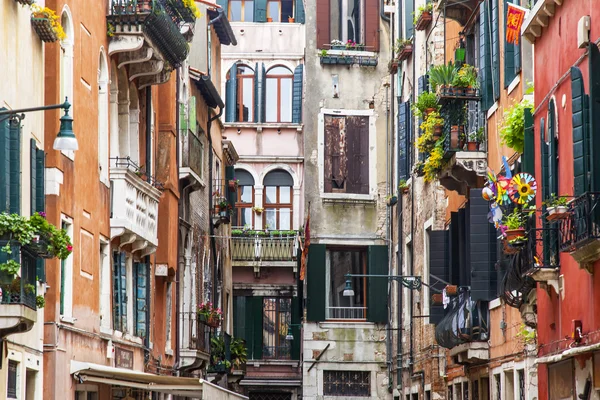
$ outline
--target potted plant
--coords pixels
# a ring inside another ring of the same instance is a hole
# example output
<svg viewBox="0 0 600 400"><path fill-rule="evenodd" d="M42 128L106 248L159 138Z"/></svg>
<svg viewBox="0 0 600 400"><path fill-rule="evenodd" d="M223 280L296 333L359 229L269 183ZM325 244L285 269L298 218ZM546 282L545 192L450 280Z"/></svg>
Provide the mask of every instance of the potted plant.
<svg viewBox="0 0 600 400"><path fill-rule="evenodd" d="M466 136L464 132L464 125L452 125L450 131L450 148L454 150L462 150Z"/></svg>
<svg viewBox="0 0 600 400"><path fill-rule="evenodd" d="M338 40L332 40L330 44L332 50L342 50L346 49L346 46L342 41Z"/></svg>
<svg viewBox="0 0 600 400"><path fill-rule="evenodd" d="M449 296L454 296L458 295L458 286L456 285L448 285L445 287L446 295Z"/></svg>
<svg viewBox="0 0 600 400"><path fill-rule="evenodd" d="M432 20L432 13L433 7L432 3L428 3L419 7L413 21L417 31L421 31L426 29L429 25Z"/></svg>
<svg viewBox="0 0 600 400"><path fill-rule="evenodd" d="M429 156L425 162L423 168L424 176L424 180L426 183L434 181L437 177L438 172L441 170L443 164L444 150L443 144L444 140L438 140L435 145Z"/></svg>
<svg viewBox="0 0 600 400"><path fill-rule="evenodd" d="M210 342L211 362L207 372L225 373L230 371L232 365L231 361L227 360L226 355L226 346L225 341L222 335L219 335L212 337ZM230 344L230 350L231 348L231 342Z"/></svg>
<svg viewBox="0 0 600 400"><path fill-rule="evenodd" d="M467 96L472 96L476 95L476 90L479 84L478 80L477 71L474 66L467 64L463 64L461 68L457 72L452 85L456 88L460 88L459 94Z"/></svg>
<svg viewBox="0 0 600 400"><path fill-rule="evenodd" d="M417 100L411 107L414 115L421 118L426 118L430 114L435 111L439 111L439 106L438 102L437 97L434 93L425 91L418 96Z"/></svg>
<svg viewBox="0 0 600 400"><path fill-rule="evenodd" d="M290 16L288 16L288 23L294 23L295 21L294 17Z"/></svg>
<svg viewBox="0 0 600 400"><path fill-rule="evenodd" d="M431 300L431 305L438 306L443 305L443 294L439 293L436 293L432 295Z"/></svg>
<svg viewBox="0 0 600 400"><path fill-rule="evenodd" d="M396 40L395 52L398 54L398 60L401 61L408 59L411 56L412 52L412 39L407 39L405 40L400 38Z"/></svg>
<svg viewBox="0 0 600 400"><path fill-rule="evenodd" d="M452 86L456 76L457 70L451 62L447 64L438 65L430 68L429 73L429 82L432 90L440 95L447 95L453 93Z"/></svg>
<svg viewBox="0 0 600 400"><path fill-rule="evenodd" d="M239 184L239 180L234 177L234 178L228 181L228 186L230 190L235 190Z"/></svg>
<svg viewBox="0 0 600 400"><path fill-rule="evenodd" d="M272 21L273 23L273 18L271 17L267 17L267 22L271 23Z"/></svg>
<svg viewBox="0 0 600 400"><path fill-rule="evenodd" d="M237 369L242 369L247 362L247 349L245 340L239 338L231 339L230 348L231 359L233 366Z"/></svg>
<svg viewBox="0 0 600 400"><path fill-rule="evenodd" d="M206 323L206 325L210 326L215 328L220 326L222 317L222 311L218 308L213 307L212 303L208 302L209 303L201 303L198 307L197 312L199 320Z"/></svg>
<svg viewBox="0 0 600 400"><path fill-rule="evenodd" d="M346 42L345 47L345 49L348 50L355 50L357 45L356 42L350 39Z"/></svg>
<svg viewBox="0 0 600 400"><path fill-rule="evenodd" d="M66 37L64 30L60 23L60 19L53 10L47 7L41 7L34 3L30 7L32 11L31 22L36 32L42 41L47 42L54 42L58 40L64 40Z"/></svg>
<svg viewBox="0 0 600 400"><path fill-rule="evenodd" d="M525 108L533 110L533 106L531 102L526 100L511 106L504 114L502 125L500 131L501 144L506 146L520 153L523 153L524 147L524 112Z"/></svg>
<svg viewBox="0 0 600 400"><path fill-rule="evenodd" d="M477 130L468 134L467 149L469 151L479 151L479 147L482 142L483 142L484 132L484 127L479 127Z"/></svg>
<svg viewBox="0 0 600 400"><path fill-rule="evenodd" d="M512 213L508 214L503 217L503 223L506 228L506 230L504 234L506 239L510 244L514 244L512 241L516 239L525 240L524 217L522 212L519 208L515 208Z"/></svg>
<svg viewBox="0 0 600 400"><path fill-rule="evenodd" d="M396 204L397 204L397 196L391 195L391 194L386 197L386 202L387 206L392 206Z"/></svg>
<svg viewBox="0 0 600 400"><path fill-rule="evenodd" d="M399 182L399 190L404 194L408 193L410 187L405 179L401 179Z"/></svg>
<svg viewBox="0 0 600 400"><path fill-rule="evenodd" d="M435 111L430 113L420 127L423 133L418 139L417 144L419 151L428 153L431 149L431 146L441 138L444 120L437 111Z"/></svg>
<svg viewBox="0 0 600 400"><path fill-rule="evenodd" d="M258 206L254 206L256 207L253 207L254 212L259 215L264 211L264 208Z"/></svg>
<svg viewBox="0 0 600 400"><path fill-rule="evenodd" d="M546 219L550 221L568 218L568 199L565 195L557 197L555 193L551 193L550 199L542 203L546 206L547 215Z"/></svg>

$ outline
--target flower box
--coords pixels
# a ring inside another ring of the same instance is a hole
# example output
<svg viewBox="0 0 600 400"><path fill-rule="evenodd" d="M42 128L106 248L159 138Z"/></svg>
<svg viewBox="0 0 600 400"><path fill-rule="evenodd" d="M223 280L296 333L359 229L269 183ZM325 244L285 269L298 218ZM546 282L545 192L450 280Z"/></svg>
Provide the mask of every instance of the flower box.
<svg viewBox="0 0 600 400"><path fill-rule="evenodd" d="M413 50L413 48L412 44L408 44L403 47L398 56L398 60L401 61L407 60L412 54Z"/></svg>
<svg viewBox="0 0 600 400"><path fill-rule="evenodd" d="M23 5L32 5L34 2L34 0L15 0L19 3Z"/></svg>
<svg viewBox="0 0 600 400"><path fill-rule="evenodd" d="M557 206L553 207L548 207L547 210L548 215L547 216L547 220L549 221L560 220L568 218L569 214L568 207L566 206Z"/></svg>
<svg viewBox="0 0 600 400"><path fill-rule="evenodd" d="M342 45L331 45L331 50L346 50L346 45L344 44L340 44Z"/></svg>
<svg viewBox="0 0 600 400"><path fill-rule="evenodd" d="M30 251L39 257L39 258L48 259L54 258L54 254L49 250L50 243L49 238L41 236L37 236L25 247Z"/></svg>
<svg viewBox="0 0 600 400"><path fill-rule="evenodd" d="M52 26L51 22L49 18L41 18L33 16L32 15L31 20L34 29L42 41L47 42L55 42L58 40L58 36L54 30Z"/></svg>
<svg viewBox="0 0 600 400"><path fill-rule="evenodd" d="M398 70L398 61L397 59L393 59L392 61L391 59L388 65L388 72L391 74L396 74Z"/></svg>
<svg viewBox="0 0 600 400"><path fill-rule="evenodd" d="M421 31L427 29L427 28L430 24L432 20L432 14L429 12L426 11L422 12L415 26L416 31Z"/></svg>

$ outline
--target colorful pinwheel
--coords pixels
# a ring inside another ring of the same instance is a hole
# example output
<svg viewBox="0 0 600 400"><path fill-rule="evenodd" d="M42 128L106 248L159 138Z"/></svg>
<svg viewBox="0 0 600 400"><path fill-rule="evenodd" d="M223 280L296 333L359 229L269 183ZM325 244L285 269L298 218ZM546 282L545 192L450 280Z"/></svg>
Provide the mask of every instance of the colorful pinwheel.
<svg viewBox="0 0 600 400"><path fill-rule="evenodd" d="M508 189L510 198L514 202L518 204L525 204L529 202L534 199L537 189L537 184L535 178L531 175L527 173L519 173L514 176L511 181Z"/></svg>

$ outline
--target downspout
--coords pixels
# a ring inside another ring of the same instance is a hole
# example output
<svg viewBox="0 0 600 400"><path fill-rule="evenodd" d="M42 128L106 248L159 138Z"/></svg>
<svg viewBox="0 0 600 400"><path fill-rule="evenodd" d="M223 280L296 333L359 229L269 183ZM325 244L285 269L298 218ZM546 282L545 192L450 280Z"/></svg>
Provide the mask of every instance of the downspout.
<svg viewBox="0 0 600 400"><path fill-rule="evenodd" d="M397 337L397 342L398 340L396 359L397 384L402 390L402 361L403 347L402 343L403 333L403 299L402 286L398 281L397 286L397 296L398 300L397 317L398 332ZM399 196L397 212L398 216L398 224L397 228L398 232L398 248L397 267L398 275L402 275L403 247L403 238L402 234L403 228L403 196Z"/></svg>
<svg viewBox="0 0 600 400"><path fill-rule="evenodd" d="M179 85L180 75L180 69L176 68L176 108L175 112L176 114L176 151L177 177L178 187L180 191L180 195L178 198L178 221L181 214L182 206L181 185L179 179L180 157L179 153L180 151L179 135L180 125L179 101L180 93ZM179 375L180 356L179 345L180 320L179 316L180 308L180 279L176 279L176 296L175 300L176 304L176 330L175 363L177 374ZM177 268L177 272L180 273L179 268L181 253L181 236L178 222L177 226ZM147 143L147 152L150 152L148 145L148 140ZM147 114L149 111L149 107L147 107ZM151 88L148 86L147 90Z"/></svg>
<svg viewBox="0 0 600 400"><path fill-rule="evenodd" d="M380 3L380 13L381 19L390 24L390 19L389 17L385 15L385 4L384 0L381 0Z"/></svg>
<svg viewBox="0 0 600 400"><path fill-rule="evenodd" d="M414 204L415 198L414 187L414 183L411 187L411 250L410 275L414 275L414 241L415 237L414 220L414 215L415 209ZM413 292L411 289L409 298L410 304L410 313L409 317L410 329L410 369L411 375L413 370L414 357L413 338L414 334L413 317ZM412 70L413 74L413 80L412 78L413 85L411 98L412 97L413 105L416 99L416 94L414 86L416 81L416 68L413 60ZM412 134L414 134L415 130L411 123ZM415 0L412 0L413 4L413 11L415 4Z"/></svg>

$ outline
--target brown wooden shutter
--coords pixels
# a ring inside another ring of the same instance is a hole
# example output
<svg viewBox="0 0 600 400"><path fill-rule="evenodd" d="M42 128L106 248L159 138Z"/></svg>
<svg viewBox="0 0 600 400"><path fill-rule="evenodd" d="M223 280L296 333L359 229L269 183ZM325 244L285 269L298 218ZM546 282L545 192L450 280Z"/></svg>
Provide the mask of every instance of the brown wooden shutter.
<svg viewBox="0 0 600 400"><path fill-rule="evenodd" d="M380 0L365 0L365 40L366 50L378 52L379 50L379 34Z"/></svg>
<svg viewBox="0 0 600 400"><path fill-rule="evenodd" d="M328 49L323 45L330 44L330 7L329 0L317 0L316 9L317 32L316 39L317 40L316 47L319 49Z"/></svg>
<svg viewBox="0 0 600 400"><path fill-rule="evenodd" d="M345 117L325 116L325 135L324 168L324 190L326 193L337 192L344 192L346 187L347 168L347 153L345 135Z"/></svg>
<svg viewBox="0 0 600 400"><path fill-rule="evenodd" d="M346 118L346 132L348 167L348 175L346 193L365 194L369 194L369 117L361 116L350 116Z"/></svg>

